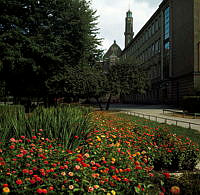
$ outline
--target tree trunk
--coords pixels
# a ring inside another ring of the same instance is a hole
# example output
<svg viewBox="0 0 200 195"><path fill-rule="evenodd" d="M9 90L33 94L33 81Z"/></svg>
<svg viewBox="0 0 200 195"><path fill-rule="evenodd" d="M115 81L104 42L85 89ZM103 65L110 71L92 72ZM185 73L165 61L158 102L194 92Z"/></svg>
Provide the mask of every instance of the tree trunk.
<svg viewBox="0 0 200 195"><path fill-rule="evenodd" d="M99 100L99 98L95 97L97 98L95 98L98 104L101 111L103 110L103 109Z"/></svg>
<svg viewBox="0 0 200 195"><path fill-rule="evenodd" d="M112 95L110 93L106 106L106 110L109 110L111 99Z"/></svg>

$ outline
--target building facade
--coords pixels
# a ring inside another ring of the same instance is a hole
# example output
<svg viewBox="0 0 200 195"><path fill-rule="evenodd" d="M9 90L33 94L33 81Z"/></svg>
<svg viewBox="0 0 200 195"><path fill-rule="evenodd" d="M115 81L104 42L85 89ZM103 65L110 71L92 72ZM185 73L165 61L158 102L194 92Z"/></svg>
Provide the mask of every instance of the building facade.
<svg viewBox="0 0 200 195"><path fill-rule="evenodd" d="M196 90L200 89L200 0L163 0L156 11L137 34L132 39L133 31L129 28L133 28L133 21L131 12L128 10L126 17L125 40L125 47L121 54L120 58L125 59L133 56L139 63L137 67L145 71L149 81L149 89L144 95L132 95L134 96L124 98L124 102L129 103L152 103L179 104L183 96L192 94Z"/></svg>

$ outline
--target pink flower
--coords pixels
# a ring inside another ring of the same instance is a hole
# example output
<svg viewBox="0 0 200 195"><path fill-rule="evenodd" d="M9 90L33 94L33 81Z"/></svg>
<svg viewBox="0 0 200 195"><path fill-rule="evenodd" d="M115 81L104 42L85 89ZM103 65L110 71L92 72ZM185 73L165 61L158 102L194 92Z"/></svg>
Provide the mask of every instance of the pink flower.
<svg viewBox="0 0 200 195"><path fill-rule="evenodd" d="M93 192L94 190L94 188L92 187L88 187L88 192Z"/></svg>
<svg viewBox="0 0 200 195"><path fill-rule="evenodd" d="M77 164L75 167L75 170L79 170L80 168L79 164L78 166Z"/></svg>
<svg viewBox="0 0 200 195"><path fill-rule="evenodd" d="M11 137L10 142L18 142L14 139L16 138L12 138Z"/></svg>

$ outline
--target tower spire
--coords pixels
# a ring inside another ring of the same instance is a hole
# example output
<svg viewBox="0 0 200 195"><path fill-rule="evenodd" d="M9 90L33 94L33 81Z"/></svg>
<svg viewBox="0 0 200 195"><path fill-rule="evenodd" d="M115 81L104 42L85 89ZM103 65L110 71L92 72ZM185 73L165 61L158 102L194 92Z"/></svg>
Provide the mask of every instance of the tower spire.
<svg viewBox="0 0 200 195"><path fill-rule="evenodd" d="M126 12L125 25L125 34L124 32L125 38L125 47L127 47L127 46L132 39L134 34L133 29L133 22L132 11L131 13L130 9Z"/></svg>

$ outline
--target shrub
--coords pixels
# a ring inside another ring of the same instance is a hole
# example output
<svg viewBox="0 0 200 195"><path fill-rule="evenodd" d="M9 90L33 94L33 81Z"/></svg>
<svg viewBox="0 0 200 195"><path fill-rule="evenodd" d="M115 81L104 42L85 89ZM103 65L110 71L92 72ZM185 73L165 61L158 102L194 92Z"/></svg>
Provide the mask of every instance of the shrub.
<svg viewBox="0 0 200 195"><path fill-rule="evenodd" d="M184 96L181 104L182 108L190 113L200 113L200 96Z"/></svg>

